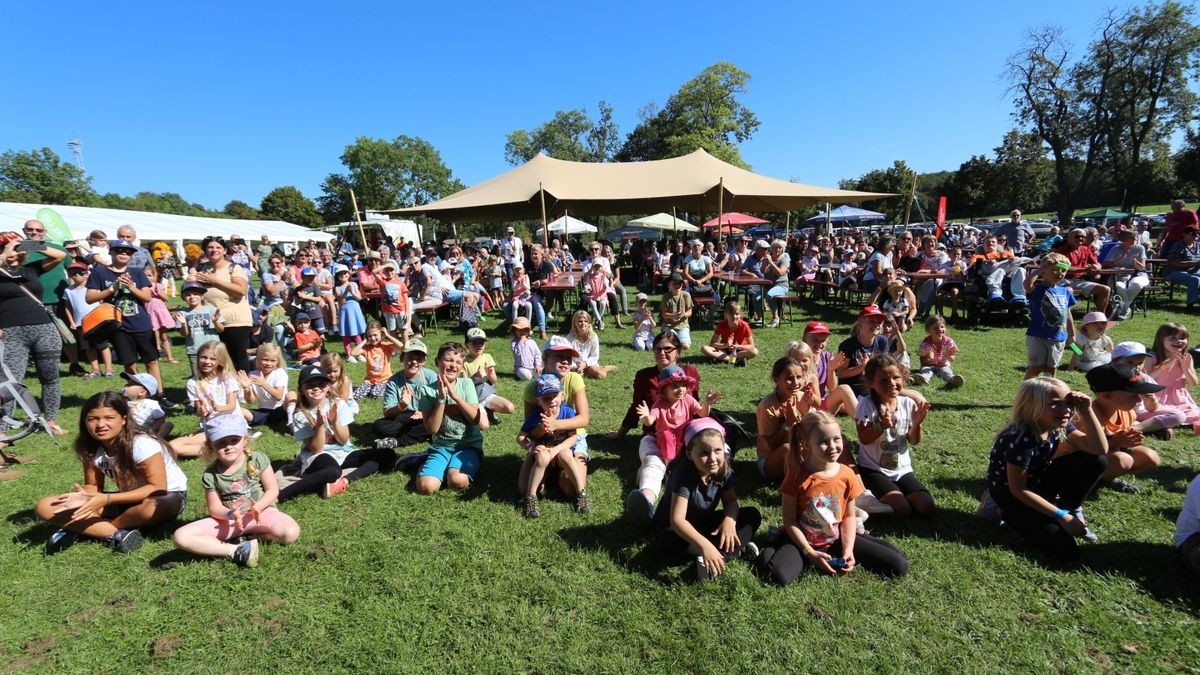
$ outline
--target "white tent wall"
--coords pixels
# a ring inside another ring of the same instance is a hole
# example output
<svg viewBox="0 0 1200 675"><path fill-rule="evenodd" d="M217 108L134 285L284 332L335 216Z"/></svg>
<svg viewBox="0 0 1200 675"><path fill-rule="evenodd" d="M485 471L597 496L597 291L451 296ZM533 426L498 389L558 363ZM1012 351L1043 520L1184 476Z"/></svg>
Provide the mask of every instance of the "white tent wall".
<svg viewBox="0 0 1200 675"><path fill-rule="evenodd" d="M51 208L61 216L71 230L75 239L84 240L92 230L102 230L110 240L116 238L116 230L123 225L133 226L143 246L156 241L171 241L178 250L184 242L200 241L211 234L228 238L231 234L239 234L251 244L265 234L275 243L284 242L330 241L334 235L282 221L248 220L214 218L88 207L13 203L0 202L0 231L20 231L25 221L35 218L38 209Z"/></svg>

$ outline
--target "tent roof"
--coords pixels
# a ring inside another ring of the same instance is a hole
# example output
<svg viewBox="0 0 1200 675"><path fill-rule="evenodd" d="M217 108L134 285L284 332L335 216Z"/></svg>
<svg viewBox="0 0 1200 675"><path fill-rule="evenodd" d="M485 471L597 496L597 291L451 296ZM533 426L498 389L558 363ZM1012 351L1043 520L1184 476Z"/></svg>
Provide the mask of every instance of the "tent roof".
<svg viewBox="0 0 1200 675"><path fill-rule="evenodd" d="M549 231L552 233L559 233L566 232L571 234L594 233L598 231L596 226L567 215L559 218L549 223Z"/></svg>
<svg viewBox="0 0 1200 675"><path fill-rule="evenodd" d="M822 202L854 202L891 196L887 194L848 191L806 185L758 175L720 160L701 149L681 157L643 162L615 163L570 162L539 155L518 167L429 204L383 212L404 215L424 214L446 221L470 222L540 219L543 213L539 191L544 190L546 213L559 213L565 210L578 215L610 215L643 213L678 206L697 212L716 212L720 208L756 212L778 212L794 210Z"/></svg>
<svg viewBox="0 0 1200 675"><path fill-rule="evenodd" d="M1109 208L1107 208L1076 215L1077 218L1103 218L1107 219L1112 218L1122 218L1128 216L1130 214Z"/></svg>
<svg viewBox="0 0 1200 675"><path fill-rule="evenodd" d="M20 231L25 221L35 218L38 209L51 208L61 216L76 239L85 239L92 230L102 230L111 239L116 239L116 230L123 225L133 226L141 242L161 240L176 241L199 241L210 235L227 237L237 233L248 241L257 239L265 234L274 242L323 241L331 240L334 235L281 221L229 219L180 215L90 207L0 202L0 231Z"/></svg>
<svg viewBox="0 0 1200 675"><path fill-rule="evenodd" d="M675 217L667 213L659 213L628 221L627 226L648 228L666 231L694 232L698 232L699 228L691 224L686 221Z"/></svg>
<svg viewBox="0 0 1200 675"><path fill-rule="evenodd" d="M742 213L736 212L732 212L723 214L703 223L702 227L706 229L716 228L719 225L748 225L765 224L770 221Z"/></svg>
<svg viewBox="0 0 1200 675"><path fill-rule="evenodd" d="M845 205L830 210L829 220L833 222L881 221L886 219L885 214ZM819 215L808 218L806 222L811 223L818 223L825 222L826 218L826 214L817 214Z"/></svg>

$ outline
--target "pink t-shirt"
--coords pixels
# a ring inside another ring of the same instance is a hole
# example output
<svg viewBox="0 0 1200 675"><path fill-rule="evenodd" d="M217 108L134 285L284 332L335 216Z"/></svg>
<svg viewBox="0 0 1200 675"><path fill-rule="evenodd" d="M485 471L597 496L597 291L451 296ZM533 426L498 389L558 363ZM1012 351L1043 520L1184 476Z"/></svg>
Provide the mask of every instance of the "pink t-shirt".
<svg viewBox="0 0 1200 675"><path fill-rule="evenodd" d="M655 423L655 437L659 450L659 454L664 462L669 462L674 459L682 447L683 431L685 426L692 418L699 406L698 400L689 393L684 395L681 400L673 404L668 403L665 398L661 398L652 406L650 411Z"/></svg>
<svg viewBox="0 0 1200 675"><path fill-rule="evenodd" d="M947 335L943 335L943 339L939 342L934 342L931 337L927 336L919 345L919 356L926 357L931 365L936 366L943 366L947 365L949 356L957 351L957 347L955 341Z"/></svg>

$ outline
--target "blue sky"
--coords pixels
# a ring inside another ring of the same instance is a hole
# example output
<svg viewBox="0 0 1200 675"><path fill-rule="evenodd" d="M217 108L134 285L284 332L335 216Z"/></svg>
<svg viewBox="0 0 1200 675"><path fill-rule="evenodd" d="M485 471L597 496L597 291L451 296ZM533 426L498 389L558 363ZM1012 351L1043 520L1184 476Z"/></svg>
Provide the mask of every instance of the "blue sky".
<svg viewBox="0 0 1200 675"><path fill-rule="evenodd" d="M469 185L509 169L502 155L507 132L540 125L558 110L612 103L622 135L637 126L637 109L653 100L661 105L680 85L716 61L730 61L753 76L743 100L762 124L741 152L756 172L826 186L902 159L920 172L955 168L973 154L989 153L1013 123L1001 70L1028 30L1047 24L1061 25L1080 48L1087 42L1105 5L1081 0L1003 2L479 3L224 3L7 3L0 11L0 23L14 29L0 44L0 80L6 94L0 113L0 150L48 147L69 158L68 139L82 139L86 166L99 192L171 191L216 210L234 198L255 205L274 186L293 185L314 198L325 175L341 170L339 155L357 137L419 136L434 144L456 176Z"/></svg>

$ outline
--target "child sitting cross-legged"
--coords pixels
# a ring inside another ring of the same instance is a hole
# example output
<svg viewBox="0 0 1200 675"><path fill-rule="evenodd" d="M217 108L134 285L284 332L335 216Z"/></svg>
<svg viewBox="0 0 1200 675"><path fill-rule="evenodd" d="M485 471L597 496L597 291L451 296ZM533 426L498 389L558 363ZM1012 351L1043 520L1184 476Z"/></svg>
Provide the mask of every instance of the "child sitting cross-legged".
<svg viewBox="0 0 1200 675"><path fill-rule="evenodd" d="M1094 367L1086 373L1088 382L1095 395L1093 409L1104 428L1108 439L1107 466L1100 484L1121 492L1139 493L1140 489L1120 477L1124 475L1134 474L1159 466L1162 460L1155 451L1144 445L1145 435L1137 426L1135 409L1143 396L1160 392L1165 389L1129 365L1108 363ZM1068 440L1064 451L1072 449Z"/></svg>
<svg viewBox="0 0 1200 675"><path fill-rule="evenodd" d="M920 344L918 350L921 366L920 370L913 375L913 381L928 384L935 375L944 381L949 389L959 388L964 382L963 376L953 373L952 365L958 354L957 344L947 333L946 323L943 317L933 314L925 320L924 325L927 335Z"/></svg>
<svg viewBox="0 0 1200 675"><path fill-rule="evenodd" d="M723 312L723 320L715 329L709 344L701 347L701 352L706 356L720 362L732 363L736 366L745 366L747 360L758 355L751 329L748 323L743 320L740 305L735 301L726 302Z"/></svg>
<svg viewBox="0 0 1200 675"><path fill-rule="evenodd" d="M398 350L403 352L404 344L376 321L368 322L366 333L366 340L353 346L349 354L351 359L357 357L366 362L366 375L364 381L353 390L353 399L358 400L365 398L381 398L392 375L391 362L392 355Z"/></svg>

